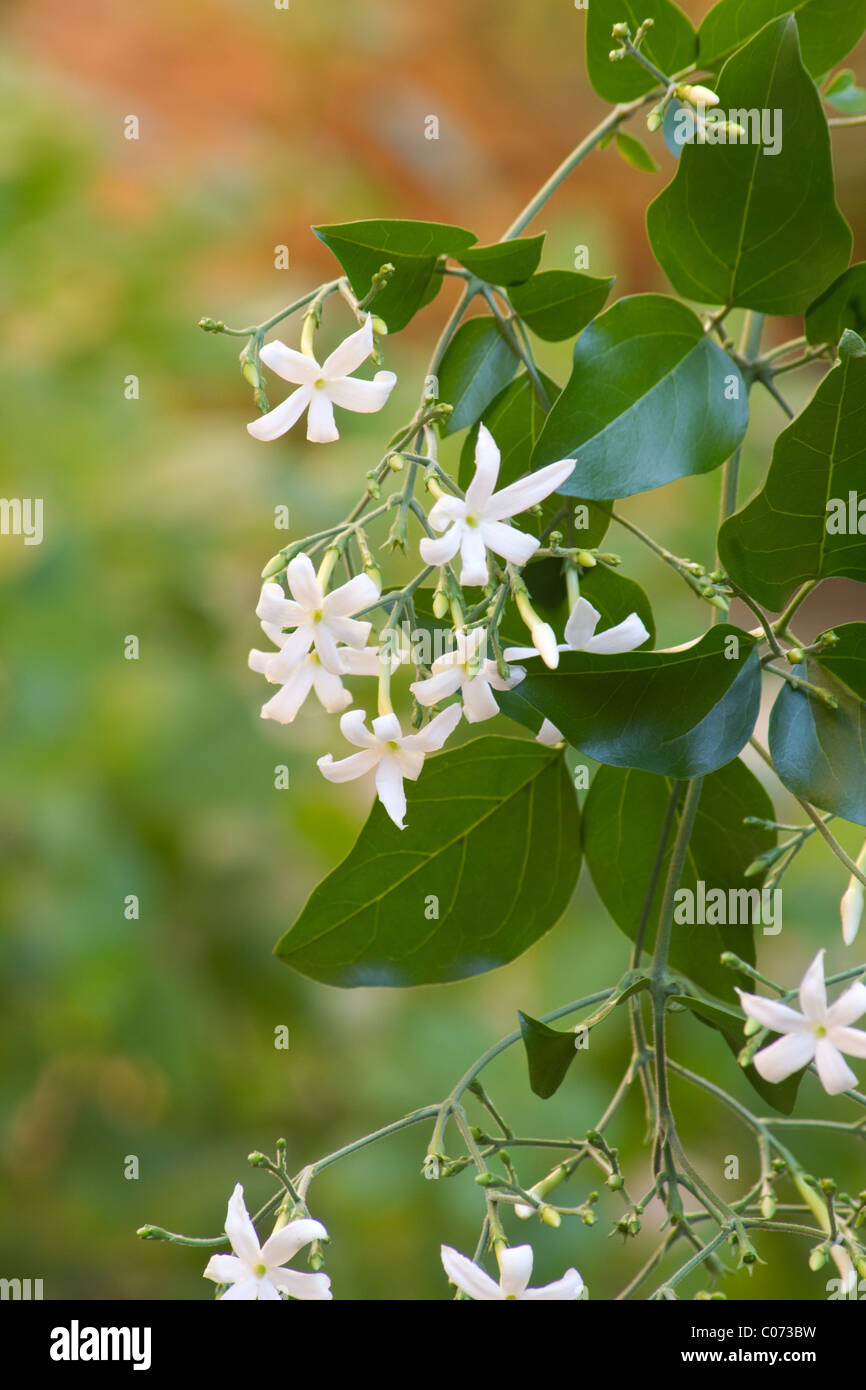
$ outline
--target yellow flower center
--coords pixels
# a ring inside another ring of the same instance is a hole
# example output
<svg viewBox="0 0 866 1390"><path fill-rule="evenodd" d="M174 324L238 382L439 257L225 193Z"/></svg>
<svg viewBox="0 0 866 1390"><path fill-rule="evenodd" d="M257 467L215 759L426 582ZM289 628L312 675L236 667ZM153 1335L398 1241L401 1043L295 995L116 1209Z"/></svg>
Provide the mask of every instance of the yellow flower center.
<svg viewBox="0 0 866 1390"><path fill-rule="evenodd" d="M254 1274L259 1277L264 1277L267 1272L267 1266L262 1263L254 1266Z"/></svg>

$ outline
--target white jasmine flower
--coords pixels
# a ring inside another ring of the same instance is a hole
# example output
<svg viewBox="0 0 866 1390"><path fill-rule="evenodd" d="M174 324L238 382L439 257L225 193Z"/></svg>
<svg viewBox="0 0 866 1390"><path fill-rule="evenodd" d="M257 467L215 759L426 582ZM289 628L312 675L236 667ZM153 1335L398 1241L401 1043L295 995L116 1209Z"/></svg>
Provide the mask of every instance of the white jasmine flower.
<svg viewBox="0 0 866 1390"><path fill-rule="evenodd" d="M339 783L355 779L375 769L377 794L387 813L398 828L403 829L406 804L403 779L417 780L427 754L441 748L460 720L461 712L459 705L453 705L442 712L420 731L403 736L398 717L392 713L372 719L372 734L365 726L366 716L362 710L350 710L341 717L340 727L344 737L362 751L335 762L330 754L319 759L317 765L328 780Z"/></svg>
<svg viewBox="0 0 866 1390"><path fill-rule="evenodd" d="M631 651L642 644L650 635L637 613L631 613L622 622L596 635L596 629L602 615L582 596L573 607L565 628L565 643L556 646L556 660L551 659L553 654L549 649L550 638L544 632L542 644L539 648L537 629L533 629L531 634L536 645L530 647L517 647L505 649L505 660L520 660L540 656L550 668L558 665L558 652L585 651L606 654L617 654ZM564 736L551 721L545 718L536 740L548 746L553 746L564 741ZM546 623L539 626L550 630Z"/></svg>
<svg viewBox="0 0 866 1390"><path fill-rule="evenodd" d="M271 441L288 431L308 408L307 439L312 442L331 442L340 438L334 419L334 405L359 413L375 413L385 405L396 382L396 375L389 371L378 371L371 382L350 376L370 355L374 347L372 320L369 314L362 327L343 341L320 365L315 359L276 340L264 345L260 354L261 361L286 381L297 385L297 389L278 406L247 426L248 432L258 440Z"/></svg>
<svg viewBox="0 0 866 1390"><path fill-rule="evenodd" d="M553 463L511 484L498 492L494 492L500 465L500 451L483 423L479 428L475 454L475 473L463 499L450 496L439 497L428 517L431 528L444 533L439 539L425 538L420 541L421 556L428 565L444 565L460 551L462 562L460 583L464 585L486 585L488 578L487 549L518 565L524 565L540 546L540 541L505 523L507 519L534 506L556 490L575 468L576 460L571 459Z"/></svg>
<svg viewBox="0 0 866 1390"><path fill-rule="evenodd" d="M853 983L830 1007L827 1003L823 963L824 950L820 950L810 966L798 988L801 1013L784 1004L739 990L741 1005L746 1015L783 1036L756 1054L753 1065L766 1081L780 1082L814 1060L820 1081L828 1095L837 1095L857 1085L857 1077L844 1060L843 1054L866 1059L866 1033L848 1026L866 1012L866 985L860 982Z"/></svg>
<svg viewBox="0 0 866 1390"><path fill-rule="evenodd" d="M311 560L303 553L294 557L287 567L287 583L293 598L287 599L278 583L265 583L256 611L266 633L281 648L262 663L262 653L251 654L253 669L262 669L267 678L276 683L288 682L314 645L324 670L338 676L347 673L338 649L338 642L359 650L365 647L372 626L370 622L355 620L352 615L374 604L381 595L378 586L364 573L324 595ZM284 636L284 629L296 629L288 636Z"/></svg>
<svg viewBox="0 0 866 1390"><path fill-rule="evenodd" d="M482 627L469 632L461 631L456 632L456 648L436 659L432 665L430 678L411 683L410 689L420 704L429 707L460 691L465 718L471 723L481 722L494 716L500 711L492 690L509 690L523 679L525 674L519 667L510 672L507 680L500 676L496 662L486 657L486 632Z"/></svg>
<svg viewBox="0 0 866 1390"><path fill-rule="evenodd" d="M304 1245L314 1240L327 1238L326 1228L319 1222L309 1218L296 1219L275 1230L261 1247L256 1231L245 1206L242 1186L238 1182L229 1201L225 1229L234 1253L213 1255L206 1266L204 1277L229 1286L220 1297L220 1301L280 1301L282 1293L300 1300L328 1300L332 1298L329 1278L325 1273L299 1272L284 1266Z"/></svg>
<svg viewBox="0 0 866 1390"><path fill-rule="evenodd" d="M449 1281L475 1301L573 1301L579 1297L584 1288L583 1280L576 1269L569 1268L561 1279L548 1285L533 1289L528 1287L533 1265L533 1250L529 1244L503 1249L499 1252L500 1282L496 1283L488 1274L470 1259L448 1246L442 1244L441 1251L442 1262Z"/></svg>
<svg viewBox="0 0 866 1390"><path fill-rule="evenodd" d="M316 650L307 654L282 684L281 689L262 706L261 717L285 724L292 722L312 689L322 706L328 713L340 713L352 704L353 695L344 687L340 676L325 669ZM371 647L360 651L347 647L337 648L342 674L377 676L380 670L379 647ZM249 668L267 677L276 653L253 650L249 656ZM280 633L268 624L263 624L268 635L279 645Z"/></svg>

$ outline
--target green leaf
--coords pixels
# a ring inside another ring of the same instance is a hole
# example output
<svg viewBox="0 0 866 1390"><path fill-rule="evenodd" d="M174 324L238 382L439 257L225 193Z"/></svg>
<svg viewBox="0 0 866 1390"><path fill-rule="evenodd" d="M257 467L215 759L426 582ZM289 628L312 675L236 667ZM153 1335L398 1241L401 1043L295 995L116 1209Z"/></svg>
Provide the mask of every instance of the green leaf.
<svg viewBox="0 0 866 1390"><path fill-rule="evenodd" d="M573 271L552 270L539 272L524 285L508 292L513 307L530 330L545 341L559 341L577 336L603 307L613 283L613 278L594 277Z"/></svg>
<svg viewBox="0 0 866 1390"><path fill-rule="evenodd" d="M738 1057L746 1041L743 1029L745 1020L741 1013L687 994L670 996L670 1002L682 1005L699 1021L721 1033L734 1057ZM794 1108L800 1083L805 1073L806 1067L780 1083L771 1083L764 1080L752 1064L744 1069L740 1069L757 1093L775 1109L786 1115L791 1114Z"/></svg>
<svg viewBox="0 0 866 1390"><path fill-rule="evenodd" d="M773 611L780 611L793 591L805 581L834 576L866 581L866 508L860 516L856 503L866 471L866 348L858 336L847 331L838 365L824 378L806 409L778 437L764 487L747 506L724 523L719 535L719 555L728 573L751 597Z"/></svg>
<svg viewBox="0 0 866 1390"><path fill-rule="evenodd" d="M417 310L437 292L440 277L433 275L439 255L456 256L476 241L475 235L463 228L444 224L394 219L374 219L314 227L315 234L334 254L348 276L353 292L362 299L370 289L373 275L387 262L395 267L395 273L374 300L373 311L387 323L390 332L394 333L405 327Z"/></svg>
<svg viewBox="0 0 866 1390"><path fill-rule="evenodd" d="M558 1089L576 1055L576 1034L574 1030L564 1032L558 1031L518 1010L519 1025L527 1057L530 1086L534 1094L543 1099L550 1098Z"/></svg>
<svg viewBox="0 0 866 1390"><path fill-rule="evenodd" d="M770 714L769 747L778 776L789 789L817 807L861 825L866 825L866 623L856 622L835 627L838 643L820 655L808 654L802 675L811 683L828 690L838 700L838 709L830 709L820 700L785 683Z"/></svg>
<svg viewBox="0 0 866 1390"><path fill-rule="evenodd" d="M530 278L536 270L541 256L545 233L530 238L516 239L487 246L474 247L457 255L459 262L480 279L492 285L505 286L520 284Z"/></svg>
<svg viewBox="0 0 866 1390"><path fill-rule="evenodd" d="M699 67L715 72L728 57L756 34L768 22L784 15L793 14L797 21L804 64L812 76L819 77L828 71L855 46L866 28L866 0L721 0L706 16L698 32Z"/></svg>
<svg viewBox="0 0 866 1390"><path fill-rule="evenodd" d="M837 74L825 90L823 95L826 103L846 115L859 115L866 114L866 90L858 86L854 72L848 69Z"/></svg>
<svg viewBox="0 0 866 1390"><path fill-rule="evenodd" d="M641 141L621 130L616 137L616 145L620 154L627 163L639 171L648 172L657 172L657 167L649 151Z"/></svg>
<svg viewBox="0 0 866 1390"><path fill-rule="evenodd" d="M399 832L377 801L349 856L314 891L296 923L279 941L275 954L304 975L336 986L408 986L452 981L488 971L512 961L554 926L569 901L580 869L579 814L569 772L562 756L529 741L487 736L429 759L418 782L407 782L407 829Z"/></svg>
<svg viewBox="0 0 866 1390"><path fill-rule="evenodd" d="M829 132L818 94L801 61L795 20L785 17L767 25L724 66L717 87L721 109L754 137L759 112L782 111L780 151L770 155L760 143L684 144L675 179L648 208L647 227L655 255L676 290L689 299L777 314L801 313L848 264L852 235L835 202Z"/></svg>
<svg viewBox="0 0 866 1390"><path fill-rule="evenodd" d="M682 476L705 473L721 465L741 442L748 422L747 394L737 368L688 307L669 297L647 293L619 300L588 327L575 344L572 374L551 411L534 452L533 467L576 455L578 465L559 491L596 499L618 498L653 489Z"/></svg>
<svg viewBox="0 0 866 1390"><path fill-rule="evenodd" d="M521 706L528 706L550 720L574 747L601 762L620 767L633 767L681 778L691 778L710 772L734 758L748 741L757 719L760 696L760 668L754 638L722 623L705 634L696 645L680 652L636 652L613 656L582 652L562 654L557 670L547 670L538 659L528 662L526 678L514 689L497 696L501 709L520 722L530 718Z"/></svg>
<svg viewBox="0 0 866 1390"><path fill-rule="evenodd" d="M586 50L587 69L593 88L605 100L612 103L628 102L651 90L657 84L656 79L635 60L628 57L611 63L609 53L620 45L612 36L613 24L627 21L633 37L645 18L654 21L641 45L641 52L668 76L688 67L695 59L697 47L696 34L689 19L669 0L591 0L587 11Z"/></svg>
<svg viewBox="0 0 866 1390"><path fill-rule="evenodd" d="M805 317L805 332L809 344L837 343L845 329L850 329L862 337L866 336L866 261L851 265L807 310Z"/></svg>
<svg viewBox="0 0 866 1390"><path fill-rule="evenodd" d="M495 317L472 318L459 327L444 355L439 372L439 399L453 404L453 412L442 427L443 434L454 433L476 423L489 405L515 374L519 361L501 331Z"/></svg>
<svg viewBox="0 0 866 1390"><path fill-rule="evenodd" d="M633 941L637 933L668 806L673 781L652 773L604 766L596 772L583 809L583 839L586 862L602 902L619 928ZM773 804L760 782L738 758L705 777L680 887L694 894L702 881L706 892L721 890L725 895L725 915L760 917L760 877L746 878L746 868L776 843L775 833L742 822L747 815L773 819ZM732 996L734 984L746 982L720 963L720 953L729 949L750 963L754 961L753 927L747 924L673 922L670 964L701 986L722 997ZM644 942L646 951L652 951L675 832L673 828L655 890ZM747 899L729 897L745 890L753 896Z"/></svg>

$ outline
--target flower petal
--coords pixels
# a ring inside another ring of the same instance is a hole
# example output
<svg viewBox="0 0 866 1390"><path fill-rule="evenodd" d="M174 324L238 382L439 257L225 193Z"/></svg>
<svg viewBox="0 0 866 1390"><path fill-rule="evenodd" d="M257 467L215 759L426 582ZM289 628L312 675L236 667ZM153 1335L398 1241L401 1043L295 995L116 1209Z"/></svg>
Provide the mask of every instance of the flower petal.
<svg viewBox="0 0 866 1390"><path fill-rule="evenodd" d="M333 627L327 622L323 621L316 625L314 639L316 651L318 657L325 669L339 675L342 670L341 658L338 650L337 641L339 634L334 632ZM353 643L353 645L363 646L368 634L364 632L362 641ZM338 622L348 623L352 620L335 620Z"/></svg>
<svg viewBox="0 0 866 1390"><path fill-rule="evenodd" d="M333 442L339 439L339 432L336 426L333 405L323 388L313 388L310 401L307 420L307 441L320 443Z"/></svg>
<svg viewBox="0 0 866 1390"><path fill-rule="evenodd" d="M500 1273L500 1286L505 1297L519 1298L527 1288L533 1267L533 1251L531 1245L526 1244L502 1249L499 1255Z"/></svg>
<svg viewBox="0 0 866 1390"><path fill-rule="evenodd" d="M516 528L499 521L492 521L485 518L480 529L485 543L490 549L507 560L518 565L524 565L540 546L540 541Z"/></svg>
<svg viewBox="0 0 866 1390"><path fill-rule="evenodd" d="M359 329L345 339L325 360L322 366L322 376L330 383L337 379L346 377L356 370L372 353L374 345L373 327L371 314L367 314L365 321Z"/></svg>
<svg viewBox="0 0 866 1390"><path fill-rule="evenodd" d="M249 1277L249 1270L242 1260L235 1255L223 1254L218 1254L211 1257L202 1275L216 1283L230 1285L244 1280Z"/></svg>
<svg viewBox="0 0 866 1390"><path fill-rule="evenodd" d="M590 638L585 644L583 649L589 652L608 654L615 654L633 651L651 636L637 613L633 613L621 622Z"/></svg>
<svg viewBox="0 0 866 1390"><path fill-rule="evenodd" d="M449 1281L475 1301L500 1301L504 1299L504 1295L499 1285L487 1273L461 1253L446 1245L441 1245L442 1263Z"/></svg>
<svg viewBox="0 0 866 1390"><path fill-rule="evenodd" d="M576 1269L570 1267L559 1280L535 1289L527 1289L521 1297L525 1301L572 1301L578 1299L584 1288L584 1281Z"/></svg>
<svg viewBox="0 0 866 1390"><path fill-rule="evenodd" d="M327 627L334 640L343 643L348 647L363 650L366 645L373 625L367 620L360 621L350 618L332 617L328 616L322 625Z"/></svg>
<svg viewBox="0 0 866 1390"><path fill-rule="evenodd" d="M350 647L341 647L339 653L343 671L348 675L378 676L382 661L379 647L368 647L361 650ZM397 652L391 651L391 662L392 672L399 664L399 658Z"/></svg>
<svg viewBox="0 0 866 1390"><path fill-rule="evenodd" d="M267 666L274 654L273 652L264 652L253 648L248 655L248 665L250 669L258 674L265 675Z"/></svg>
<svg viewBox="0 0 866 1390"><path fill-rule="evenodd" d="M304 662L308 654L314 638L314 628L305 624L300 626L286 639L278 652L272 653L267 665L265 674L272 683L284 683L290 680L299 666Z"/></svg>
<svg viewBox="0 0 866 1390"><path fill-rule="evenodd" d="M822 949L816 956L803 977L799 989L799 1000L804 1015L812 1022L824 1023L827 1013L827 999L823 964L824 950Z"/></svg>
<svg viewBox="0 0 866 1390"><path fill-rule="evenodd" d="M254 1276L231 1285L228 1290L220 1296L220 1301L254 1301L260 1299L260 1285L262 1281Z"/></svg>
<svg viewBox="0 0 866 1390"><path fill-rule="evenodd" d="M378 764L380 756L376 749L366 749L336 762L330 754L325 755L317 760L317 765L324 776L333 783L343 783L363 776L374 769Z"/></svg>
<svg viewBox="0 0 866 1390"><path fill-rule="evenodd" d="M565 742L564 736L558 728L549 720L545 718L537 735L535 740L543 745L553 747Z"/></svg>
<svg viewBox="0 0 866 1390"><path fill-rule="evenodd" d="M266 583L262 589L256 609L256 615L263 624L267 623L281 629L296 626L303 621L305 615L302 606L286 597L281 586L276 583Z"/></svg>
<svg viewBox="0 0 866 1390"><path fill-rule="evenodd" d="M408 687L418 702L425 707L429 707L454 694L460 687L462 683L462 674L458 667L452 665L451 667L433 674L430 678L414 682Z"/></svg>
<svg viewBox="0 0 866 1390"><path fill-rule="evenodd" d="M234 1189L228 1205L225 1230L234 1252L244 1264L250 1267L260 1262L260 1243L244 1202L243 1187L239 1182Z"/></svg>
<svg viewBox="0 0 866 1390"><path fill-rule="evenodd" d="M485 510L485 518L493 521L515 516L540 502L552 493L570 476L576 465L576 459L568 459L552 463L511 484L493 495Z"/></svg>
<svg viewBox="0 0 866 1390"><path fill-rule="evenodd" d="M760 1076L769 1082L776 1083L785 1079L809 1063L815 1054L815 1039L812 1032L785 1035L757 1053L754 1059L754 1065Z"/></svg>
<svg viewBox="0 0 866 1390"><path fill-rule="evenodd" d="M495 489L500 467L500 452L488 429L481 423L479 427L474 459L475 463L475 472L465 495L466 511L476 516L484 513Z"/></svg>
<svg viewBox="0 0 866 1390"><path fill-rule="evenodd" d="M556 669L559 661L559 649L553 629L546 622L538 622L532 627L531 634L535 647L545 664L551 669Z"/></svg>
<svg viewBox="0 0 866 1390"><path fill-rule="evenodd" d="M263 1244L261 1252L262 1262L268 1266L269 1272L291 1260L298 1251L314 1240L327 1239L327 1232L322 1223L311 1218L299 1218L289 1222L271 1234Z"/></svg>
<svg viewBox="0 0 866 1390"><path fill-rule="evenodd" d="M492 692L490 685L480 674L473 679L463 683L462 690L463 711L468 723L482 722L496 716L499 712L499 706Z"/></svg>
<svg viewBox="0 0 866 1390"><path fill-rule="evenodd" d="M428 522L433 529L439 532L444 531L452 521L463 521L466 514L466 505L464 501L452 495L443 495L436 500L428 515Z"/></svg>
<svg viewBox="0 0 866 1390"><path fill-rule="evenodd" d="M601 617L600 613L585 599L581 597L577 601L570 615L565 628L565 640L569 648L576 651L584 650L588 642L592 639Z"/></svg>
<svg viewBox="0 0 866 1390"><path fill-rule="evenodd" d="M296 385L310 386L323 375L319 364L306 354L288 347L280 340L273 340L263 346L260 352L260 359L267 367L285 380Z"/></svg>
<svg viewBox="0 0 866 1390"><path fill-rule="evenodd" d="M308 657L293 673L291 677L281 687L279 691L266 702L261 711L261 718L273 720L284 725L293 722L314 684L315 667Z"/></svg>
<svg viewBox="0 0 866 1390"><path fill-rule="evenodd" d="M406 736L403 741L403 746L411 751L427 753L439 750L456 727L461 717L461 707L455 703L437 715L426 726L416 733Z"/></svg>
<svg viewBox="0 0 866 1390"><path fill-rule="evenodd" d="M340 676L328 671L319 663L311 663L313 674L313 688L317 698L324 709L330 713L339 713L346 709L352 702L352 695L343 685ZM344 659L340 653L341 663Z"/></svg>
<svg viewBox="0 0 866 1390"><path fill-rule="evenodd" d="M460 576L460 584L466 586L485 586L488 580L487 553L482 528L472 528L467 526L463 530L461 545L461 556L462 566Z"/></svg>
<svg viewBox="0 0 866 1390"><path fill-rule="evenodd" d="M834 1027L828 1034L828 1041L842 1053L859 1058L866 1058L866 1031L847 1027Z"/></svg>
<svg viewBox="0 0 866 1390"><path fill-rule="evenodd" d="M376 740L374 736L366 727L366 713L362 710L357 709L349 711L340 718L340 729L343 736L348 742L358 747L372 749L376 747Z"/></svg>
<svg viewBox="0 0 866 1390"><path fill-rule="evenodd" d="M375 739L381 743L391 741L397 743L402 741L402 729L397 715L392 712L387 714L375 717L372 721L372 728Z"/></svg>
<svg viewBox="0 0 866 1390"><path fill-rule="evenodd" d="M388 815L397 827L401 830L405 828L404 820L406 809L406 798L403 783L403 772L399 762L392 752L380 758L376 772L376 783L377 795Z"/></svg>
<svg viewBox="0 0 866 1390"><path fill-rule="evenodd" d="M253 437L261 441L270 442L281 436L294 426L310 403L312 391L309 386L300 386L279 405L254 421L247 424L247 431Z"/></svg>
<svg viewBox="0 0 866 1390"><path fill-rule="evenodd" d="M743 1011L762 1025L778 1032L787 1034L800 1033L807 1029L807 1022L802 1014L781 1003L737 989Z"/></svg>
<svg viewBox="0 0 866 1390"><path fill-rule="evenodd" d="M387 402L397 380L396 374L390 371L378 371L372 381L347 376L333 380L328 380L327 393L333 404L357 413L374 413L382 409Z"/></svg>
<svg viewBox="0 0 866 1390"><path fill-rule="evenodd" d="M460 546L464 529L461 523L455 522L440 538L436 539L425 537L421 539L419 546L421 557L428 566L440 566L446 564L453 558Z"/></svg>
<svg viewBox="0 0 866 1390"><path fill-rule="evenodd" d="M821 1084L829 1095L837 1095L856 1087L858 1079L856 1075L846 1062L842 1054L828 1038L822 1038L817 1041L815 1052L815 1064Z"/></svg>
<svg viewBox="0 0 866 1390"><path fill-rule="evenodd" d="M826 1015L826 1025L829 1029L850 1024L866 1013L866 985L859 981L852 984L829 1008Z"/></svg>
<svg viewBox="0 0 866 1390"><path fill-rule="evenodd" d="M276 1287L296 1299L307 1301L322 1301L333 1299L329 1276L322 1272L309 1273L285 1269L272 1270L269 1277Z"/></svg>
<svg viewBox="0 0 866 1390"><path fill-rule="evenodd" d="M351 616L375 603L380 597L380 588L367 574L359 574L326 595L323 601L323 611L328 619Z"/></svg>
<svg viewBox="0 0 866 1390"><path fill-rule="evenodd" d="M309 556L302 552L295 556L287 566L287 582L293 597L301 607L311 613L322 609L324 597L316 575L316 570Z"/></svg>

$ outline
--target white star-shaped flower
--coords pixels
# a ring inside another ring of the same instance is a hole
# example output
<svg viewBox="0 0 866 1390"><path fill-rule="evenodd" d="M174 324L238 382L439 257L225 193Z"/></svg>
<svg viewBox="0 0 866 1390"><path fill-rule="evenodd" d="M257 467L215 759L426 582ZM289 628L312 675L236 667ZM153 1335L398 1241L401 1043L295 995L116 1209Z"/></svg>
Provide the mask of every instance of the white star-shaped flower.
<svg viewBox="0 0 866 1390"><path fill-rule="evenodd" d="M499 708L492 692L509 690L522 680L525 674L519 667L510 673L507 680L500 676L496 662L486 657L486 632L482 627L468 632L456 631L456 647L435 660L429 678L412 683L410 689L419 703L427 707L434 705L459 691L466 720L471 723L484 721L498 714Z"/></svg>
<svg viewBox="0 0 866 1390"><path fill-rule="evenodd" d="M380 595L379 587L365 574L358 575L339 587L324 595L311 560L303 552L292 559L287 568L287 582L292 598L286 598L280 585L267 582L263 587L256 612L266 633L281 649L271 654L251 654L251 665L276 683L288 682L314 645L324 671L337 676L347 673L338 647L340 643L357 650L364 649L372 626L370 622L356 620L352 615L375 604ZM295 629L290 635L285 636L285 629Z"/></svg>
<svg viewBox="0 0 866 1390"><path fill-rule="evenodd" d="M569 1268L561 1279L548 1285L532 1289L528 1287L533 1265L533 1250L529 1244L503 1249L499 1252L500 1282L496 1283L488 1274L470 1259L448 1246L442 1244L441 1251L442 1262L449 1280L472 1299L478 1301L572 1301L578 1299L584 1288L583 1279L575 1268Z"/></svg>
<svg viewBox="0 0 866 1390"><path fill-rule="evenodd" d="M392 371L378 371L371 382L350 375L369 357L374 348L372 320L369 314L362 327L343 341L320 365L315 359L276 340L263 345L260 355L261 361L283 379L298 387L279 405L247 426L248 432L257 439L270 442L288 431L308 408L307 439L312 442L333 442L339 438L334 416L334 405L358 413L374 413L385 405L397 379Z"/></svg>
<svg viewBox="0 0 866 1390"><path fill-rule="evenodd" d="M540 541L506 524L506 520L534 506L556 490L574 469L577 460L571 459L553 463L494 493L500 465L500 451L483 423L479 428L475 454L475 473L463 499L451 496L440 496L427 517L433 530L445 533L437 539L426 537L420 541L420 554L427 565L444 565L460 551L462 563L460 583L464 585L485 585L488 580L487 549L515 564L524 565L540 546Z"/></svg>
<svg viewBox="0 0 866 1390"><path fill-rule="evenodd" d="M316 651L310 651L281 684L281 689L262 706L261 717L285 724L292 722L312 690L323 708L329 713L340 713L352 703L353 696L343 685L340 675L326 670ZM371 647L360 650L342 646L337 648L343 675L377 676L380 671L379 648ZM254 650L249 653L249 668L267 677L276 653ZM270 624L262 624L268 636L280 647L286 638Z"/></svg>
<svg viewBox="0 0 866 1390"><path fill-rule="evenodd" d="M824 951L820 950L806 972L799 987L799 1000L802 1013L782 1003L738 990L742 1008L749 1017L783 1036L756 1054L753 1064L764 1079L774 1083L782 1081L814 1060L820 1081L828 1095L837 1095L857 1085L857 1077L844 1060L843 1054L866 1059L866 1032L848 1026L866 1012L866 985L856 981L829 1007L827 1001L823 963Z"/></svg>
<svg viewBox="0 0 866 1390"><path fill-rule="evenodd" d="M343 737L362 751L335 762L330 754L319 759L317 765L327 780L338 783L353 780L375 769L377 795L389 816L399 829L404 829L406 802L403 779L418 780L426 755L441 748L460 720L461 710L457 704L445 709L419 732L403 735L398 717L392 713L372 719L372 734L366 727L363 710L350 710L341 717L340 726Z"/></svg>
<svg viewBox="0 0 866 1390"><path fill-rule="evenodd" d="M650 635L637 613L631 613L622 622L596 635L596 629L602 615L584 598L578 598L565 627L565 643L556 645L554 660L550 651L549 627L546 623L538 626L544 630L544 644L540 646L507 648L504 653L506 661L527 659L540 656L550 668L556 666L559 652L583 651L607 654L617 654L632 651L643 643ZM536 739L545 745L553 746L564 741L564 736L551 721L545 718ZM538 645L538 638L533 631L533 635Z"/></svg>
<svg viewBox="0 0 866 1390"><path fill-rule="evenodd" d="M262 1247L244 1202L243 1187L238 1182L229 1201L225 1229L234 1253L213 1255L208 1263L203 1276L219 1284L229 1286L220 1297L220 1301L280 1301L282 1294L301 1300L328 1300L332 1299L329 1276L321 1272L301 1272L286 1268L286 1263L305 1245L314 1240L327 1238L326 1228L319 1222L309 1218L298 1218L273 1231Z"/></svg>

